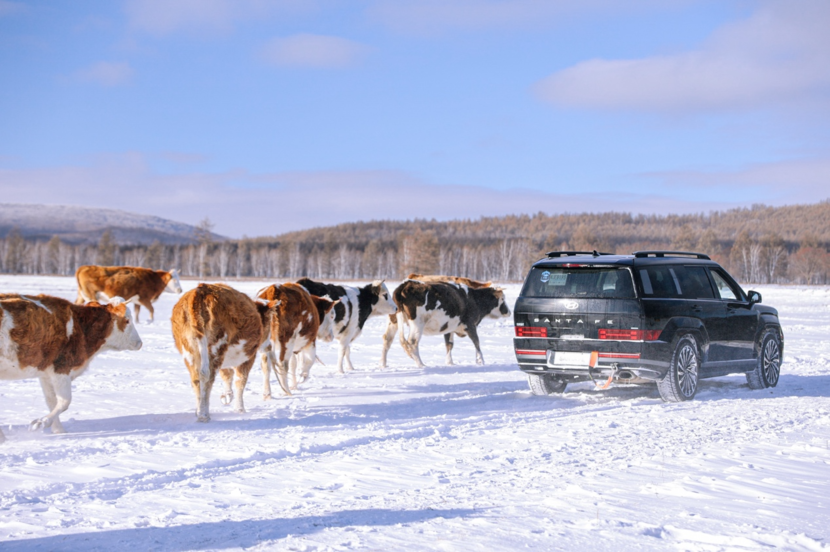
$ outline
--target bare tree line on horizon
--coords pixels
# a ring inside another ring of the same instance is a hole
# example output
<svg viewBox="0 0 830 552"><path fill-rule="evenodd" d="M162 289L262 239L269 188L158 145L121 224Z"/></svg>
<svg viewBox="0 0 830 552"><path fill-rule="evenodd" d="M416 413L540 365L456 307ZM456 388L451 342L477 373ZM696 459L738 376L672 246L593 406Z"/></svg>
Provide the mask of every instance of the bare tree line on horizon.
<svg viewBox="0 0 830 552"><path fill-rule="evenodd" d="M248 238L215 242L212 238L212 225L207 218L197 227L195 245L167 245L156 242L149 245L116 244L110 232L106 230L97 244L69 244L56 236L47 241L27 240L13 229L0 243L0 269L3 273L73 275L78 267L87 264L144 266L159 269L179 268L183 277L294 279L304 276L326 280L402 279L410 272L456 274L482 280L522 281L531 263L553 250L594 250L622 253L652 249L664 249L705 252L745 283L830 284L830 202L812 205L775 208L761 206L705 215L634 216L622 213L567 215L530 215L484 218L474 221L372 221L317 228L274 237Z"/></svg>

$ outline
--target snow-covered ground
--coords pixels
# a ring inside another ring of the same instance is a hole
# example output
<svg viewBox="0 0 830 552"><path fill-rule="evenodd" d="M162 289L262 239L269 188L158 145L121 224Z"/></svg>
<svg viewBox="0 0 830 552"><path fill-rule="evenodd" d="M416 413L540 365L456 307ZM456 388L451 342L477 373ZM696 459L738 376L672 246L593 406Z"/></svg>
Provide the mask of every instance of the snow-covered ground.
<svg viewBox="0 0 830 552"><path fill-rule="evenodd" d="M343 550L511 550L516 549L565 550L824 550L830 543L830 287L759 287L766 302L779 308L786 337L785 363L777 389L750 391L741 375L703 381L695 402L665 405L652 387L619 387L597 392L591 384L571 385L562 397L532 397L512 355L512 319L487 320L479 327L486 366L475 366L470 340L456 340L455 366L445 366L443 340L432 336L421 345L427 369L417 369L396 342L387 369L377 369L384 319L371 318L351 354L357 370L344 376L335 373L336 349L323 342L311 378L294 397L261 401L261 373L254 369L244 398L249 412L238 415L221 406L215 390L210 424L195 422L195 402L184 365L173 345L168 318L177 296L166 294L157 302L155 323L138 327L145 344L141 351L102 354L73 386L73 404L62 417L68 434L29 433L27 423L47 412L38 381L0 381L0 422L8 440L0 446L0 550L197 550L220 549ZM0 290L76 297L73 278L1 277ZM266 282L234 282L237 288L251 294ZM511 306L519 286L507 286Z"/></svg>

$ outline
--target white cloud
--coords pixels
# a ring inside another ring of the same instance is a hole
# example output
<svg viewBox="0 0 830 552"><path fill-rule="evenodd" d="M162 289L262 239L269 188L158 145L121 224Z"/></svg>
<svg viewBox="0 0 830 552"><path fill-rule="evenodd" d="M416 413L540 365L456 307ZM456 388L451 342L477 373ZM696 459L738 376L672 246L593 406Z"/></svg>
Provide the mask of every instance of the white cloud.
<svg viewBox="0 0 830 552"><path fill-rule="evenodd" d="M298 34L293 36L272 39L261 50L262 58L268 63L280 66L331 68L345 67L354 64L368 49L365 45L339 37L308 34Z"/></svg>
<svg viewBox="0 0 830 552"><path fill-rule="evenodd" d="M130 26L138 30L159 35L164 35L180 31L199 32L229 32L237 22L259 18L275 12L288 11L301 11L313 8L316 3L312 0L126 0L125 9Z"/></svg>
<svg viewBox="0 0 830 552"><path fill-rule="evenodd" d="M90 66L75 73L75 76L79 81L96 83L106 86L115 86L124 85L130 83L134 75L134 71L128 62L111 62L101 61Z"/></svg>
<svg viewBox="0 0 830 552"><path fill-rule="evenodd" d="M649 111L688 111L752 107L826 97L830 87L830 65L827 61L830 48L830 4L824 0L807 0L799 2L767 2L748 19L720 28L698 50L675 55L622 60L596 59L585 61L556 73L537 84L536 91L541 98L558 106L607 109L629 109Z"/></svg>
<svg viewBox="0 0 830 552"><path fill-rule="evenodd" d="M495 28L510 28L545 25L579 13L592 12L604 13L635 10L651 6L666 7L667 2L658 0L629 0L623 3L613 0L401 0L376 0L368 9L369 17L397 31L408 33L427 34L451 31L456 29L477 30ZM675 0L668 5L688 4L688 0Z"/></svg>
<svg viewBox="0 0 830 552"><path fill-rule="evenodd" d="M206 216L216 223L216 232L232 237L270 235L298 229L362 220L430 218L445 220L543 211L548 213L626 211L636 213L692 213L762 203L777 205L815 202L828 198L825 184L830 176L830 158L754 166L728 173L668 173L644 176L661 182L662 195L612 192L568 194L516 189L497 190L476 186L447 186L430 184L407 174L393 171L305 172L254 174L241 170L212 173L195 171L171 175L152 170L145 155L133 153L96 160L93 164L37 169L0 169L0 195L5 202L64 204L116 208L196 224ZM729 201L722 192L725 188L742 190L740 202ZM694 202L684 198L691 184L699 188Z"/></svg>
<svg viewBox="0 0 830 552"><path fill-rule="evenodd" d="M764 203L779 204L810 203L830 198L830 157L817 157L811 158L753 164L737 170L713 171L683 171L648 173L642 176L659 181L667 190L694 189L706 194L729 189L732 193L739 191L748 203Z"/></svg>

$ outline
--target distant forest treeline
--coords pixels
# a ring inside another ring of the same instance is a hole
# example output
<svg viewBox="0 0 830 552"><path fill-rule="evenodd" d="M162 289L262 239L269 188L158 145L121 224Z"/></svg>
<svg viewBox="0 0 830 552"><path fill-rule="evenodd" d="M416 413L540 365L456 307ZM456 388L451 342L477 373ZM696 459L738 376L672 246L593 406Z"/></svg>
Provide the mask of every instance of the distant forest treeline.
<svg viewBox="0 0 830 552"><path fill-rule="evenodd" d="M552 250L594 250L621 253L650 249L666 249L704 252L728 268L741 281L747 283L828 283L830 279L830 201L815 204L778 207L757 206L726 211L686 215L634 215L623 213L506 216L443 222L432 220L359 222L299 231L276 236L213 242L209 221L204 221L197 230L197 243L189 245L135 245L114 243L111 232L106 232L97 245L63 243L57 236L48 241L27 240L13 230L0 244L0 259L3 273L72 275L83 264L125 265L180 269L183 276L226 277L348 279L402 278L411 272L455 274L484 280L513 281L524 278L530 263Z"/></svg>

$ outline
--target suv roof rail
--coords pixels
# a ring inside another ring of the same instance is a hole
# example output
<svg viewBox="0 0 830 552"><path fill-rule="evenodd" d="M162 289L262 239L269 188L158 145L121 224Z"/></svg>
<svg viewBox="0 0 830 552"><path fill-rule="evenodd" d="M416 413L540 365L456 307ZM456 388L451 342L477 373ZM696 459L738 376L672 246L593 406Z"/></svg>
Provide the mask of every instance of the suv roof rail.
<svg viewBox="0 0 830 552"><path fill-rule="evenodd" d="M546 257L551 258L561 257L568 256L573 256L590 255L595 257L605 255L614 255L611 253L599 252L598 253L596 249L591 251L558 251L550 252L546 253Z"/></svg>
<svg viewBox="0 0 830 552"><path fill-rule="evenodd" d="M643 258L651 256L655 257L676 256L689 256L705 260L711 260L709 256L701 253L680 251L668 251L659 250L655 251L638 251L633 253L634 256L638 258Z"/></svg>

